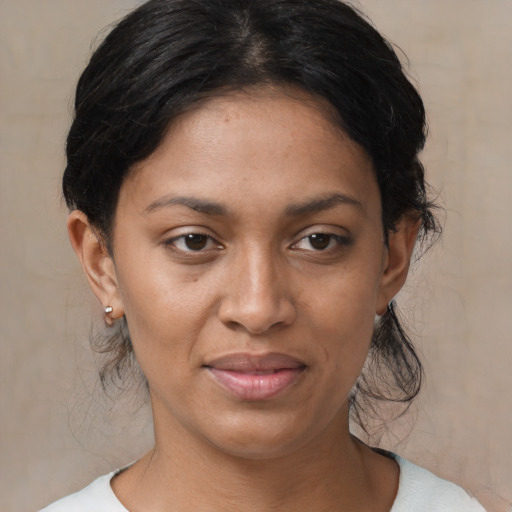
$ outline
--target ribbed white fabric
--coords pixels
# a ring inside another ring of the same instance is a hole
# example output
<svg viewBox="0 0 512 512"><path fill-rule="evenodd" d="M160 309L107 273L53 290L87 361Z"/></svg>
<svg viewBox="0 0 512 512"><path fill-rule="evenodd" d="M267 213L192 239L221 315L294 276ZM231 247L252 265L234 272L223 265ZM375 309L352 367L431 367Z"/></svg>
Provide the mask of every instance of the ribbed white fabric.
<svg viewBox="0 0 512 512"><path fill-rule="evenodd" d="M476 499L471 497L464 489L446 480L440 478L427 470L416 465L398 456L392 454L399 464L400 468L399 488L391 512L485 512L484 508Z"/></svg>

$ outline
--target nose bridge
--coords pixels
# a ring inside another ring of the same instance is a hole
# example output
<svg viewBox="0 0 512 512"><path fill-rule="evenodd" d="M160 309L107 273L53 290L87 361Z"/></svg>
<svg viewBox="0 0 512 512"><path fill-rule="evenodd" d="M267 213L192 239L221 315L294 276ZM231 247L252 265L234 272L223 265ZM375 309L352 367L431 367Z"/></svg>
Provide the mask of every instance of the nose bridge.
<svg viewBox="0 0 512 512"><path fill-rule="evenodd" d="M288 292L279 257L269 244L252 243L240 247L230 264L232 273L230 277L231 283L222 308L222 320L226 323L236 324L242 326L251 333L263 333L277 324L287 324L294 320L294 308Z"/></svg>
<svg viewBox="0 0 512 512"><path fill-rule="evenodd" d="M277 258L272 252L270 247L262 247L255 245L247 248L243 251L242 266L242 275L246 275L248 290L248 294L244 297L249 301L261 299L276 299L275 295L276 275Z"/></svg>

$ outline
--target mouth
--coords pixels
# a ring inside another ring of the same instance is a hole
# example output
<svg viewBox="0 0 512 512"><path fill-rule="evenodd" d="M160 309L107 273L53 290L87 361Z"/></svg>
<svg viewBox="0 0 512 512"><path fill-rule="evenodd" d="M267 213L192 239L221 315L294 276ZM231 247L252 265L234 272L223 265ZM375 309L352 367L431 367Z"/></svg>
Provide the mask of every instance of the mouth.
<svg viewBox="0 0 512 512"><path fill-rule="evenodd" d="M232 396L240 400L249 401L261 401L273 398L294 384L305 370L307 366L298 359L284 354L271 353L262 355L244 354L231 354L212 361L204 366L209 372L217 383Z"/></svg>

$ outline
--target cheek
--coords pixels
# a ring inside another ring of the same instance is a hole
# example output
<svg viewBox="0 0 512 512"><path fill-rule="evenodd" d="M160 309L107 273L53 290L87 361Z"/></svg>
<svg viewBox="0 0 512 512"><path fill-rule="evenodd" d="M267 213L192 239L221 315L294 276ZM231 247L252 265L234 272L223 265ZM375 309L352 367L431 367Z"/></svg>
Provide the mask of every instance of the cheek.
<svg viewBox="0 0 512 512"><path fill-rule="evenodd" d="M357 331L359 327L364 331L372 330L379 289L380 275L375 269L374 265L358 270L350 270L346 268L339 269L327 276L322 283L314 283L318 290L314 308L319 319L323 319L321 323L342 329Z"/></svg>
<svg viewBox="0 0 512 512"><path fill-rule="evenodd" d="M158 362L160 357L170 356L173 360L187 358L198 333L207 321L211 310L209 306L212 302L212 288L189 273L174 270L165 258L154 258L151 263L143 266L136 264L141 261L148 261L149 258L137 257L136 252L132 252L133 260L124 260L118 274L119 288L132 341L141 366L148 360L152 359Z"/></svg>
<svg viewBox="0 0 512 512"><path fill-rule="evenodd" d="M339 271L324 282L323 293L317 294L315 303L309 302L309 310L308 318L313 324L312 329L318 344L322 347L324 364L335 368L335 374L342 368L345 375L357 376L367 356L373 332L376 302L378 290L378 274L368 271L364 273L351 273Z"/></svg>

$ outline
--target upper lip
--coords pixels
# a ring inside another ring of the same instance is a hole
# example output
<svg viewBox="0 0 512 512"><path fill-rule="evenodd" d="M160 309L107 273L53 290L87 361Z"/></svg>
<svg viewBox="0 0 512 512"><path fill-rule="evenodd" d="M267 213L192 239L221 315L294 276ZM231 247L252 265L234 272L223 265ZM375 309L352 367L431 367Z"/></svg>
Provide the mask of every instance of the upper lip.
<svg viewBox="0 0 512 512"><path fill-rule="evenodd" d="M211 361L204 366L214 368L218 370L242 372L272 371L288 369L298 369L306 367L306 364L300 360L290 355L279 353L253 354L246 353L235 353L222 356Z"/></svg>

